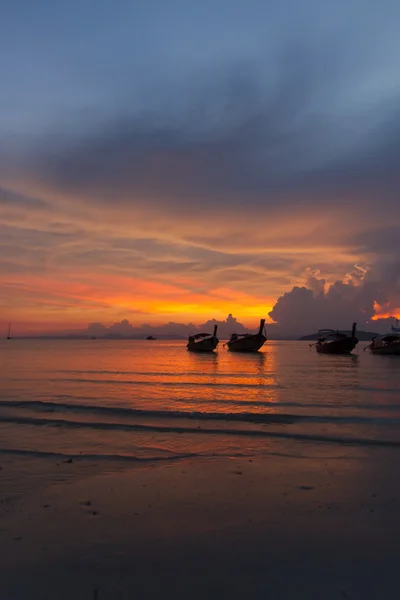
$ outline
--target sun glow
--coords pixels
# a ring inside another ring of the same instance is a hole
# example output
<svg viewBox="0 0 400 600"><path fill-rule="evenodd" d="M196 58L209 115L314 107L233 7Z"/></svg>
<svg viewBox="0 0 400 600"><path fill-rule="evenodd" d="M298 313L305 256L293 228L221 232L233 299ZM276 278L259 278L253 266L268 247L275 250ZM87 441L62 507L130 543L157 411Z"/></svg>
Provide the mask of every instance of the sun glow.
<svg viewBox="0 0 400 600"><path fill-rule="evenodd" d="M390 308L389 310L388 306L382 306L377 303L374 303L374 308L376 313L372 318L372 320L375 320L389 318L393 318L400 319L400 308Z"/></svg>
<svg viewBox="0 0 400 600"><path fill-rule="evenodd" d="M203 294L189 289L181 284L170 284L111 275L105 276L87 277L85 281L77 276L72 279L43 279L32 276L21 278L15 277L7 279L7 284L9 295L19 299L10 303L6 310L7 318L3 322L13 321L22 333L45 331L63 331L85 327L92 322L101 322L107 326L126 318L137 327L144 322L154 325L160 325L172 321L182 323L194 322L200 324L210 319L224 320L230 312L247 327L256 327L260 318L266 318L273 305L273 298L265 299L238 292L228 287L205 290Z"/></svg>

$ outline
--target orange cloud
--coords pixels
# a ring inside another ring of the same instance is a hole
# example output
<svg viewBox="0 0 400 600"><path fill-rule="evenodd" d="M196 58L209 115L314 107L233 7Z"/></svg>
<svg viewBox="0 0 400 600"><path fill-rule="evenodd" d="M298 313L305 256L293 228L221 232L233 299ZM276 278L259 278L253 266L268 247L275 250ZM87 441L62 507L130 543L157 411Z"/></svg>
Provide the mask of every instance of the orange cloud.
<svg viewBox="0 0 400 600"><path fill-rule="evenodd" d="M156 324L170 320L199 322L212 318L223 319L231 312L248 327L256 326L260 317L266 317L280 295L297 285L304 285L304 272L307 267L317 268L322 277L333 281L340 278L362 259L347 240L363 228L360 220L347 218L334 205L316 209L312 203L287 208L282 197L282 206L269 211L259 205L259 211L250 211L245 202L235 205L235 210L209 205L206 212L161 205L158 198L153 207L151 199L119 198L119 203L96 202L96 198L75 196L24 178L22 173L21 178L1 183L16 194L25 194L27 199L0 207L0 217L3 224L0 264L0 308L4 323L9 320L20 323L21 330L57 330L81 327L94 320L109 324L127 317L134 325L145 321ZM387 314L382 307L379 317Z"/></svg>
<svg viewBox="0 0 400 600"><path fill-rule="evenodd" d="M371 320L375 320L393 317L397 319L400 319L400 308L394 308L394 307L389 309L388 306L381 306L375 302L374 306L376 313L376 315Z"/></svg>

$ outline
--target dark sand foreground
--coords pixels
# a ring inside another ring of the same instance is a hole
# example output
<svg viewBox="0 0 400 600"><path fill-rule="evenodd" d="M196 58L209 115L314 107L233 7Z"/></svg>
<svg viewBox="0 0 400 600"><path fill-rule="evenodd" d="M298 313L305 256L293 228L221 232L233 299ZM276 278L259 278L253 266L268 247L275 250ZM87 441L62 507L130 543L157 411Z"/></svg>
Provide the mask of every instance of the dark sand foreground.
<svg viewBox="0 0 400 600"><path fill-rule="evenodd" d="M290 456L271 456L260 459L220 459L149 466L142 468L124 466L113 472L100 472L97 465L59 464L56 481L45 471L56 468L35 459L9 458L1 460L0 483L0 600L91 600L97 588L99 600L171 598L178 599L216 598L321 599L383 599L400 597L398 554L400 547L400 488L398 476L399 452L386 449L343 449L343 457L329 456L313 458ZM8 487L12 471L29 470L36 483L19 495L10 495ZM319 447L310 445L310 456Z"/></svg>

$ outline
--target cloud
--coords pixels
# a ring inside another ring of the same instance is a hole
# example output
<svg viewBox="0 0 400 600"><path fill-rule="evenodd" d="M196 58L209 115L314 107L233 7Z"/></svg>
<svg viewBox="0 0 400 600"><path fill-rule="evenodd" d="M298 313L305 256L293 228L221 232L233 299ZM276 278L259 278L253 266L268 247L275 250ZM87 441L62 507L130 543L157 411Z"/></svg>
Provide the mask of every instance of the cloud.
<svg viewBox="0 0 400 600"><path fill-rule="evenodd" d="M217 334L220 339L229 339L232 333L244 333L251 332L230 313L227 318L223 320L211 319L197 326L193 323L184 324L184 323L173 322L157 325L143 324L139 326L133 326L127 318L108 327L100 323L93 323L89 324L86 331L81 331L82 334L86 333L91 336L100 337L138 337L142 338L148 335L157 335L160 337L186 337L190 334L213 331L214 325L218 325L218 330Z"/></svg>
<svg viewBox="0 0 400 600"><path fill-rule="evenodd" d="M338 194L361 187L381 189L392 202L393 187L400 182L397 167L400 149L396 132L400 130L400 114L384 101L364 110L364 119L351 125L350 117L335 118L332 114L333 109L326 97L320 98L321 106L309 109L325 88L334 90L336 81L328 59L307 49L295 47L276 68L281 75L264 90L262 68L232 67L217 73L203 74L203 84L208 93L199 97L189 97L180 117L169 114L168 107L161 113L116 115L93 131L82 127L80 137L36 140L34 160L28 156L37 175L54 187L98 203L130 206L150 200L153 205L196 209L200 201L202 209L214 207L217 196L219 205L228 209L240 208L244 193L249 203L259 208L279 206L283 194L288 205L308 204L327 187Z"/></svg>
<svg viewBox="0 0 400 600"><path fill-rule="evenodd" d="M308 270L306 277L306 286L295 286L288 292L279 297L269 315L279 326L283 327L288 331L302 333L309 333L321 328L330 328L349 329L353 320L358 323L359 328L375 331L378 324L381 332L383 326L389 327L385 321L372 321L380 316L378 312L396 315L400 305L400 269L384 274L382 270L375 272L356 266L353 271L346 276L345 280L338 280L330 284L324 279L318 277L319 273Z"/></svg>
<svg viewBox="0 0 400 600"><path fill-rule="evenodd" d="M49 207L48 203L39 198L32 198L19 194L15 193L10 190L0 187L0 207L8 207L19 208L21 207L31 209L41 209Z"/></svg>
<svg viewBox="0 0 400 600"><path fill-rule="evenodd" d="M378 9L357 0L328 7L317 2L255 2L251 12L240 1L217 0L212 7L206 2L195 8L172 0L183 26L166 27L175 11L157 2L125 9L124 17L105 3L101 10L84 12L85 36L72 35L70 28L81 27L58 7L42 12L40 0L35 13L35 27L10 7L10 22L22 33L12 68L4 71L5 98L0 98L0 300L9 312L18 297L29 308L29 291L18 287L23 280L33 292L39 286L45 313L52 291L59 290L65 301L65 320L76 322L82 281L90 282L92 287L83 294L92 313L79 316L79 320L117 321L135 308L140 315L155 311L157 318L174 319L180 304L186 319L221 317L232 311L247 323L267 311L281 295L273 311L280 323L296 324L294 297L307 312L302 321L314 327L310 314L338 322L373 316L398 309L399 228L394 220L398 204L400 144L400 84L397 61L400 44L395 33L400 8L389 0ZM98 33L106 23L112 43L99 43ZM354 264L367 266L362 280L351 271ZM52 19L63 19L63 32L48 26ZM4 31L0 44L9 45L11 32ZM23 80L35 94L22 94ZM41 318L39 304L33 318ZM24 65L29 57L29 77Z"/></svg>

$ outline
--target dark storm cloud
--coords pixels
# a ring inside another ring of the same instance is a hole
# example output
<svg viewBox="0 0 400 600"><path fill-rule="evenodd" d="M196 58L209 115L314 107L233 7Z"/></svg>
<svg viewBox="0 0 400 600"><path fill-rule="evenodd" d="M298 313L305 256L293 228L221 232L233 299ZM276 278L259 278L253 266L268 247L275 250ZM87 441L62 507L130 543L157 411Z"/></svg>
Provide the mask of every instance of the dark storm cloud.
<svg viewBox="0 0 400 600"><path fill-rule="evenodd" d="M291 192L291 202L332 189L352 189L364 182L390 188L398 182L400 85L396 57L400 50L396 27L400 9L393 0L383 0L379 7L359 0L320 3L315 0L272 2L233 0L205 0L201 3L177 0L130 4L124 0L118 10L107 0L94 10L92 0L83 7L73 0L69 9L39 0L36 10L29 10L25 19L13 5L7 8L9 28L3 27L0 43L8 45L13 25L20 35L21 43L13 58L16 68L29 56L33 59L28 81L37 77L26 105L11 100L19 92L14 69L5 69L6 96L0 99L0 115L31 140L24 157L9 137L1 150L35 170L38 176L53 185L111 203L141 195L156 203L173 202L179 206L204 202L225 207L234 206L236 197L246 195L246 201L271 202L279 199L279 193ZM75 20L73 6L79 9L80 18ZM9 130L0 120L0 132ZM30 126L23 127L28 114ZM52 22L65 27L48 27Z"/></svg>
<svg viewBox="0 0 400 600"><path fill-rule="evenodd" d="M367 106L354 107L346 116L337 114L338 95L348 93L349 106L353 102L350 81L356 74L357 64L333 47L311 47L303 42L290 46L276 62L266 57L251 64L240 64L202 73L201 85L190 80L175 87L175 102L181 107L178 113L173 101L157 110L116 114L101 122L97 130L82 125L75 136L46 139L33 163L42 176L59 188L94 196L100 201L117 203L125 198L134 203L138 197L149 197L154 202L189 205L199 200L211 204L235 206L235 197L264 204L273 199L280 202L280 194L292 194L289 203L321 196L325 191L352 190L364 185L380 187L391 204L393 188L399 181L400 137L400 115L394 99L389 101L384 97Z"/></svg>

